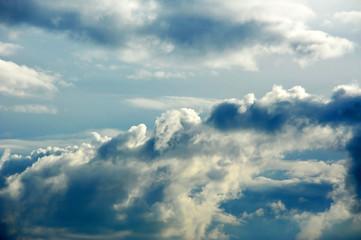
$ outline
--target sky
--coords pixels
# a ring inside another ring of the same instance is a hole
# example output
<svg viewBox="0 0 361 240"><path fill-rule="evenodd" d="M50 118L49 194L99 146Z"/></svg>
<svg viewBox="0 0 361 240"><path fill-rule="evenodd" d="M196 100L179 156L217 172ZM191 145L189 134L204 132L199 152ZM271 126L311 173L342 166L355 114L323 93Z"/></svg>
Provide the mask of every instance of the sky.
<svg viewBox="0 0 361 240"><path fill-rule="evenodd" d="M214 0L182 1L158 0L61 0L55 1L33 0L0 0L0 239L162 239L166 240L237 239L290 239L305 240L328 239L361 239L361 117L361 4L359 0L238 0L218 1Z"/></svg>

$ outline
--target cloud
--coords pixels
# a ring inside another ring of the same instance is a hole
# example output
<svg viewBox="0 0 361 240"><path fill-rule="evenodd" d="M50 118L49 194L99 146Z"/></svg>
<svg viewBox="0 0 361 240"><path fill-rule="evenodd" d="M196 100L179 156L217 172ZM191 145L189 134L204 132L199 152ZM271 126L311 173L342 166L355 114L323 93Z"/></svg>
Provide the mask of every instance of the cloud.
<svg viewBox="0 0 361 240"><path fill-rule="evenodd" d="M5 149L4 153L3 154L0 159L0 169L2 169L3 164L7 161L9 160L10 154L10 149Z"/></svg>
<svg viewBox="0 0 361 240"><path fill-rule="evenodd" d="M0 59L0 92L1 94L19 97L39 97L48 96L52 94L58 90L55 84L58 78L56 75L52 75L48 73L30 68L24 65L20 66L13 62L9 61L5 61Z"/></svg>
<svg viewBox="0 0 361 240"><path fill-rule="evenodd" d="M35 105L28 104L24 105L15 105L11 107L0 105L0 110L6 111L10 111L22 113L42 114L57 114L57 112L58 112L56 108L52 106L40 105Z"/></svg>
<svg viewBox="0 0 361 240"><path fill-rule="evenodd" d="M351 11L347 12L343 11L344 12L339 12L335 13L333 17L336 19L345 23L351 23L356 25L357 26L361 26L361 11Z"/></svg>
<svg viewBox="0 0 361 240"><path fill-rule="evenodd" d="M258 58L271 55L291 55L297 63L304 67L316 61L340 57L354 50L355 44L347 39L333 36L325 32L311 29L307 24L316 14L307 6L300 3L286 1L232 1L222 2L210 0L191 1L186 4L163 1L145 1L141 0L133 1L93 1L85 3L63 0L55 3L36 0L29 1L25 3L18 1L1 1L1 23L11 26L22 24L26 24L53 31L68 33L70 38L80 41L90 41L101 46L112 48L119 59L124 62L135 63L145 66L175 67L188 69L197 66L216 68L227 68L240 67L248 71L258 71Z"/></svg>
<svg viewBox="0 0 361 240"><path fill-rule="evenodd" d="M87 62L92 62L96 60L99 60L104 61L108 60L108 57L105 51L97 50L87 50L89 51L76 52L72 54L81 60Z"/></svg>
<svg viewBox="0 0 361 240"><path fill-rule="evenodd" d="M322 235L322 231L334 225L339 222L341 222L349 218L350 218L350 213L345 205L340 202L331 205L330 209L324 212L316 214L308 213L303 213L299 215L297 213L294 217L296 220L301 222L301 232L297 235L297 239L305 239L310 240L319 239ZM303 220L305 218L307 219L304 223Z"/></svg>
<svg viewBox="0 0 361 240"><path fill-rule="evenodd" d="M278 202L273 202L268 204L272 210L275 214L279 214L281 212L286 211L286 207L285 206L282 202L281 200L276 201Z"/></svg>
<svg viewBox="0 0 361 240"><path fill-rule="evenodd" d="M274 86L273 90L267 94L261 99L248 106L244 102L234 103L224 102L215 107L208 120L208 123L222 130L230 130L240 128L250 128L272 132L278 131L290 124L301 127L306 123L313 124L332 124L337 125L341 123L344 124L353 125L360 121L359 106L360 96L351 96L359 90L351 90L351 93L348 93L347 89L341 86L335 89L331 101L326 102L315 96L309 95L300 87L295 87L285 91L281 86ZM351 85L346 88L355 88L355 85Z"/></svg>
<svg viewBox="0 0 361 240"><path fill-rule="evenodd" d="M0 152L7 149L11 149L17 153L23 154L27 155L35 149L41 148L45 148L45 149L49 146L56 146L60 148L65 148L72 145L80 145L84 143L88 143L93 145L97 145L99 143L105 143L111 138L119 135L122 131L114 129L102 129L94 133L94 130L82 132L74 134L68 134L52 135L35 139L0 139Z"/></svg>
<svg viewBox="0 0 361 240"><path fill-rule="evenodd" d="M186 78L186 74L185 74L181 72L175 72L157 71L150 71L142 69L133 74L128 76L128 78L133 79L137 79L135 80L142 79L163 79L176 78L181 79Z"/></svg>
<svg viewBox="0 0 361 240"><path fill-rule="evenodd" d="M11 55L18 50L22 48L21 46L16 44L10 43L5 43L0 41L0 55L3 56L7 56Z"/></svg>
<svg viewBox="0 0 361 240"><path fill-rule="evenodd" d="M202 120L195 110L188 108L167 111L156 120L154 129L150 130L143 124L131 127L127 132L121 132L116 136L108 137L103 134L93 133L93 141L73 146L41 148L32 152L29 156L21 156L5 151L2 157L0 201L2 222L1 235L27 239L50 238L67 239L71 238L88 239L93 237L104 239L229 239L234 236L256 238L272 237L279 238L279 230L285 230L283 239L317 239L333 232L338 225L351 220L356 225L360 223L360 212L356 210L360 200L359 183L359 111L360 101L359 88L355 85L336 87L330 100L308 93L300 86L286 90L280 86L276 86L262 98L258 99L251 93L242 99L231 99L218 104L212 109L208 117ZM348 236L360 234L348 228L339 232Z"/></svg>
<svg viewBox="0 0 361 240"><path fill-rule="evenodd" d="M202 111L208 109L217 103L221 102L221 100L213 99L202 98L186 97L168 96L153 99L149 98L136 98L126 99L124 102L129 103L135 107L139 108L159 110L166 110L180 108L190 108Z"/></svg>

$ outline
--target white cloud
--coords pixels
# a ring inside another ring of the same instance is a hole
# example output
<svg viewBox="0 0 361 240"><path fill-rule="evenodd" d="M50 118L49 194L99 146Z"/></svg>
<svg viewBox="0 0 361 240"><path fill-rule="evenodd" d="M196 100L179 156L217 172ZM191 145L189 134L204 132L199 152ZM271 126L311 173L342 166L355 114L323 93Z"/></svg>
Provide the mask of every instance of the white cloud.
<svg viewBox="0 0 361 240"><path fill-rule="evenodd" d="M103 130L91 131L87 131L74 134L70 134L52 135L40 138L40 139L25 140L23 139L0 139L0 150L4 151L7 149L11 149L18 153L25 154L29 153L35 149L42 148L46 149L49 146L56 146L61 148L65 148L71 145L80 145L83 143L91 144L97 146L104 143L108 141L113 137L119 135L122 131L114 129L101 129Z"/></svg>
<svg viewBox="0 0 361 240"><path fill-rule="evenodd" d="M341 222L351 218L351 215L347 206L342 202L340 201L331 205L329 209L323 212L317 214L313 214L308 212L304 212L301 214L295 214L294 216L295 220L300 222L301 232L297 235L297 239L304 240L313 240L318 239L322 236L322 232L330 228L334 225Z"/></svg>
<svg viewBox="0 0 361 240"><path fill-rule="evenodd" d="M203 2L206 7L206 11L207 11L215 16L220 18L231 19L238 22L243 23L248 21L257 20L265 22L282 22L291 20L296 21L305 21L315 16L315 14L312 9L311 9L305 5L291 1L284 0L278 1L269 1L265 2L261 0L247 0L242 2L234 0L233 1L221 2L214 0L204 0Z"/></svg>
<svg viewBox="0 0 361 240"><path fill-rule="evenodd" d="M139 80L158 79L169 79L173 78L178 79L182 79L186 78L186 74L182 72L172 72L157 70L159 71L149 71L144 69L140 69L142 70L139 70L133 74L128 76L128 78L133 79Z"/></svg>
<svg viewBox="0 0 361 240"><path fill-rule="evenodd" d="M359 96L361 95L361 89L359 86L358 82L355 81L349 84L340 85L334 88L333 91L334 95L337 96L352 96L350 97Z"/></svg>
<svg viewBox="0 0 361 240"><path fill-rule="evenodd" d="M3 56L7 56L11 55L18 50L22 48L21 46L16 44L10 43L5 43L0 41L0 55Z"/></svg>
<svg viewBox="0 0 361 240"><path fill-rule="evenodd" d="M353 51L355 47L354 43L346 39L338 37L334 37L324 32L320 31L311 30L305 29L298 29L296 28L286 33L286 37L290 39L290 45L297 46L293 49L296 55L295 60L303 67L318 60L323 60L337 58L342 56L348 53Z"/></svg>
<svg viewBox="0 0 361 240"><path fill-rule="evenodd" d="M55 83L58 78L57 76L49 74L45 72L36 70L23 65L20 66L13 62L5 61L0 59L0 92L1 94L19 97L42 97L51 95L57 91L57 86L56 88Z"/></svg>
<svg viewBox="0 0 361 240"><path fill-rule="evenodd" d="M7 111L17 112L22 113L43 114L57 114L58 111L57 110L54 106L50 106L35 104L25 104L27 105L22 105L6 106L0 105L0 110Z"/></svg>
<svg viewBox="0 0 361 240"><path fill-rule="evenodd" d="M283 39L278 42L264 43L266 44L259 43L253 46L227 52L223 58L221 54L216 54L213 60L207 60L206 65L218 68L227 68L238 65L249 71L257 71L258 69L256 58L261 56L279 54L290 54L295 55L295 61L304 67L318 60L330 59L340 57L354 50L356 44L346 39L332 36L324 32L310 29L305 23L314 17L315 13L308 7L299 3L287 1L269 1L266 3L263 1L229 1L225 2L211 1L204 1L207 3L211 2L212 9L204 8L209 12L218 18L244 23L251 21L255 21L266 25L264 34L277 35ZM351 15L357 15L355 12Z"/></svg>
<svg viewBox="0 0 361 240"><path fill-rule="evenodd" d="M278 202L273 202L268 204L268 205L276 215L280 214L282 212L286 211L286 208L284 204L281 200L276 201Z"/></svg>
<svg viewBox="0 0 361 240"><path fill-rule="evenodd" d="M221 100L204 98L187 97L169 96L158 98L151 99L153 98L136 98L126 99L124 103L129 103L134 106L139 108L159 110L166 110L180 108L192 108L201 111L206 109L210 109L214 105L222 101Z"/></svg>
<svg viewBox="0 0 361 240"><path fill-rule="evenodd" d="M190 128L194 125L197 125L201 123L201 119L198 115L193 109L181 108L179 111L173 110L167 112L161 115L161 117L156 120L155 125L155 135L156 139L155 148L157 150L162 150L167 148L173 144L169 141L175 137L177 132Z"/></svg>
<svg viewBox="0 0 361 240"><path fill-rule="evenodd" d="M260 208L255 211L256 212L251 213L243 212L242 217L243 218L245 219L254 217L255 216L263 216L264 214L264 209L262 208Z"/></svg>
<svg viewBox="0 0 361 240"><path fill-rule="evenodd" d="M245 48L236 49L228 52L221 53L216 53L210 54L204 64L209 67L216 68L222 68L229 69L236 66L240 66L247 71L257 71L259 70L257 62L257 57L274 54L283 54L291 51L284 46L264 46L259 44L254 46Z"/></svg>
<svg viewBox="0 0 361 240"><path fill-rule="evenodd" d="M360 26L361 28L361 11L351 11L347 12L343 11L344 12L339 12L335 13L333 17L338 20L342 22L349 23L351 23L357 26Z"/></svg>
<svg viewBox="0 0 361 240"><path fill-rule="evenodd" d="M166 58L172 53L175 48L175 46L171 43L163 40L158 37L154 36L149 36L145 37L141 36L136 36L131 39L126 43L124 47L120 48L117 52L117 56L119 60L129 63L142 63L146 65L149 64L155 65L160 64L166 66L170 63L163 60Z"/></svg>
<svg viewBox="0 0 361 240"><path fill-rule="evenodd" d="M7 150L6 148L0 159L0 171L2 167L5 162L9 160L10 156L10 149L7 148Z"/></svg>

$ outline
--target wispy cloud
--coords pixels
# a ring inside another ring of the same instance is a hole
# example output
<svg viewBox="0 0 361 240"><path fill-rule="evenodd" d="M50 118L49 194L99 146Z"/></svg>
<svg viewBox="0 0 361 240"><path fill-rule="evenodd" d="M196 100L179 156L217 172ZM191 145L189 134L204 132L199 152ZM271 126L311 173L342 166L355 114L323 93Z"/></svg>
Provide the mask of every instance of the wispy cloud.
<svg viewBox="0 0 361 240"><path fill-rule="evenodd" d="M17 112L22 113L43 114L57 114L57 109L53 106L42 105L36 104L24 104L26 105L22 105L6 106L0 105L0 110L7 111Z"/></svg>
<svg viewBox="0 0 361 240"><path fill-rule="evenodd" d="M204 110L208 109L215 104L220 102L222 100L202 98L188 97L168 96L157 98L151 99L153 98L136 98L126 99L125 102L139 108L158 110L165 110L169 109L182 108L184 107L189 108L193 108L199 110Z"/></svg>
<svg viewBox="0 0 361 240"><path fill-rule="evenodd" d="M128 76L128 78L133 79L140 80L159 79L170 79L174 78L177 79L182 79L186 78L188 75L192 75L191 74L187 74L183 72L172 72L159 70L155 71L151 71L143 69L142 69L140 70L139 70L133 74Z"/></svg>
<svg viewBox="0 0 361 240"><path fill-rule="evenodd" d="M344 12L339 12L335 13L333 17L338 20L346 23L350 23L354 24L358 26L361 26L361 11L348 11L350 12L342 11Z"/></svg>
<svg viewBox="0 0 361 240"><path fill-rule="evenodd" d="M22 48L20 45L11 43L5 43L0 41L0 55L3 56L8 56L13 54L18 50Z"/></svg>

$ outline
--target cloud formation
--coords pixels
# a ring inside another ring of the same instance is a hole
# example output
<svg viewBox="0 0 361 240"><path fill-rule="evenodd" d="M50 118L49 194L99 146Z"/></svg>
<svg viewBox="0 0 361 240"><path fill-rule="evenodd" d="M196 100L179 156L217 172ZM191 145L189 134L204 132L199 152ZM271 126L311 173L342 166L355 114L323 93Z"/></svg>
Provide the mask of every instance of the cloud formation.
<svg viewBox="0 0 361 240"><path fill-rule="evenodd" d="M154 130L148 130L145 124L131 127L128 131L111 138L95 133L93 141L76 146L41 148L24 157L5 151L1 158L0 177L1 237L36 239L40 238L75 239L229 239L233 236L259 238L274 236L280 239L318 239L336 232L347 239L361 234L356 230L360 223L360 133L360 114L361 98L360 89L357 85L338 86L329 100L308 93L300 86L285 90L279 85L260 99L250 94L239 100L228 100L214 106L208 117L202 120L195 110L187 108L166 111L156 120ZM275 235L274 229L287 229L283 236ZM340 231L338 227L346 222L349 226ZM264 231L257 231L261 227Z"/></svg>
<svg viewBox="0 0 361 240"><path fill-rule="evenodd" d="M45 72L36 70L28 67L24 65L20 66L13 62L9 61L5 61L0 59L0 93L6 95L20 97L39 97L48 96L57 91L55 83L58 77Z"/></svg>
<svg viewBox="0 0 361 240"><path fill-rule="evenodd" d="M25 24L53 31L68 33L70 38L82 41L84 40L115 49L119 60L130 63L136 63L146 66L150 64L163 66L191 67L195 65L216 68L225 68L240 67L249 71L258 71L258 57L273 55L290 55L303 67L315 61L340 57L354 50L355 44L347 39L333 36L325 32L312 29L306 23L316 16L312 9L303 4L284 0L280 1L233 1L221 2L212 0L192 1L186 3L177 3L159 0L147 1L140 0L134 1L115 1L109 0L84 2L63 0L55 2L46 2L38 0L32 0L25 3L19 0L13 1L1 0L0 21L4 24L11 26Z"/></svg>

